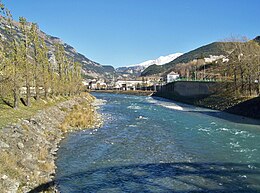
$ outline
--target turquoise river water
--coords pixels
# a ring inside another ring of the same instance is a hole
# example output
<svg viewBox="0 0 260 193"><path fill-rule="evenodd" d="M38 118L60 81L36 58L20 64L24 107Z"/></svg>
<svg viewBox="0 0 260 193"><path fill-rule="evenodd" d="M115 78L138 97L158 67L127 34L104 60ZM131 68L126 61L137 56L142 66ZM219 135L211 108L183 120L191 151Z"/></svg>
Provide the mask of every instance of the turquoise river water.
<svg viewBox="0 0 260 193"><path fill-rule="evenodd" d="M82 192L87 193L112 193L131 192L135 193L144 192L150 193L155 192L174 192L178 193L191 192L199 193L204 192L214 193L227 192L260 192L260 123L257 121L217 111L177 103L157 98L125 95L94 93L97 98L104 100L104 105L100 106L99 112L103 115L104 125L98 129L88 130L71 134L61 142L61 146L58 152L56 181L61 192L66 193Z"/></svg>

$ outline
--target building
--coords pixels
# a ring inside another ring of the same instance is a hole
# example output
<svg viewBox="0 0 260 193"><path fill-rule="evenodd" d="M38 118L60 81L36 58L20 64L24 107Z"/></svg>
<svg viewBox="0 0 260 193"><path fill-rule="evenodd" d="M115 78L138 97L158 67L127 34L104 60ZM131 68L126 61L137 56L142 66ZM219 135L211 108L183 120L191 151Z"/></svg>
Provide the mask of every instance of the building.
<svg viewBox="0 0 260 193"><path fill-rule="evenodd" d="M135 90L141 87L143 83L143 81L135 80L117 80L119 81L115 82L115 87L114 87L115 89L126 90Z"/></svg>
<svg viewBox="0 0 260 193"><path fill-rule="evenodd" d="M89 89L96 90L102 90L107 89L107 85L104 80L95 80L95 79L89 82Z"/></svg>
<svg viewBox="0 0 260 193"><path fill-rule="evenodd" d="M174 81L178 79L180 76L179 74L173 71L168 74L167 75L166 79L166 83L169 83Z"/></svg>

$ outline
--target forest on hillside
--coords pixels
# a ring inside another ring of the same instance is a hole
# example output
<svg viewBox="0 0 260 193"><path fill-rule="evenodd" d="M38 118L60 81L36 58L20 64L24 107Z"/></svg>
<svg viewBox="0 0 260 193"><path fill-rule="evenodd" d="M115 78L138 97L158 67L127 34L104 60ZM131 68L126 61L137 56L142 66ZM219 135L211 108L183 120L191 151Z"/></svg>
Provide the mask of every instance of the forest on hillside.
<svg viewBox="0 0 260 193"><path fill-rule="evenodd" d="M258 39L252 40L242 37L232 37L222 42L217 42L206 45L184 54L171 62L162 66L153 65L147 68L142 74L144 76L156 75L165 76L172 71L174 71L180 74L181 78L185 80L209 80L227 82L233 84L232 91L236 95L241 96L241 95L245 96L260 95L260 45ZM212 57L216 55L219 59L210 62L206 62L206 58Z"/></svg>
<svg viewBox="0 0 260 193"><path fill-rule="evenodd" d="M22 17L19 18L19 23L13 20L11 12L1 3L1 7L0 26L3 32L0 36L0 99L16 110L21 102L27 106L31 106L31 98L34 97L36 101L43 97L48 97L61 95L64 96L70 96L79 93L82 87L81 66L79 62L74 62L73 58L69 58L66 54L63 46L59 43L55 43L55 61L50 61L48 48L44 39L39 34L40 29L36 23L27 22L26 18Z"/></svg>

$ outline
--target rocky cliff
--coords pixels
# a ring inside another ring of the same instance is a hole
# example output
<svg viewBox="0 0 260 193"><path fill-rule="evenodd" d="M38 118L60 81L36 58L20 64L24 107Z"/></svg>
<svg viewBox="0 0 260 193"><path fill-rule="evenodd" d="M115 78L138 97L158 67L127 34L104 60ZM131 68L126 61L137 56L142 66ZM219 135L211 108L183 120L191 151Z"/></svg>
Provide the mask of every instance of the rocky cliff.
<svg viewBox="0 0 260 193"><path fill-rule="evenodd" d="M66 54L76 62L78 62L82 64L82 72L85 77L94 78L99 77L106 78L110 78L115 70L112 66L104 66L87 58L87 57L82 54L78 53L75 48L68 44L63 42L60 38L49 35L40 30L38 30L39 35L44 39L49 50L49 57L51 61L55 63L55 58L54 54L55 48L55 43L59 43L62 44L65 50ZM2 41L9 41L10 39L10 34L6 33L6 29L10 27L7 23L6 19L4 17L0 16L0 34ZM16 38L21 40L22 36L22 34L21 30L19 26L19 22L13 21L14 33L14 35Z"/></svg>

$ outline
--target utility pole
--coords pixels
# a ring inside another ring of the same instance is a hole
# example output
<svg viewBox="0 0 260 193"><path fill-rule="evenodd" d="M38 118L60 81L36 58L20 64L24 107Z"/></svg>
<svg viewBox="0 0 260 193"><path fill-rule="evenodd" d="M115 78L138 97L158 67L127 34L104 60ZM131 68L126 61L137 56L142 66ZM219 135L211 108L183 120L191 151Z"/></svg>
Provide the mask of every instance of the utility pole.
<svg viewBox="0 0 260 193"><path fill-rule="evenodd" d="M205 80L205 62L204 65L204 71L203 80Z"/></svg>
<svg viewBox="0 0 260 193"><path fill-rule="evenodd" d="M197 79L197 68L196 70L197 66L195 66L195 82Z"/></svg>

